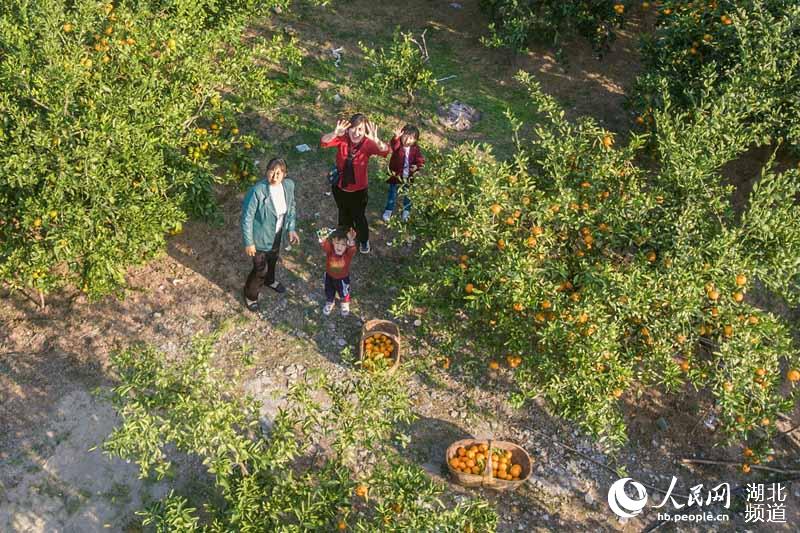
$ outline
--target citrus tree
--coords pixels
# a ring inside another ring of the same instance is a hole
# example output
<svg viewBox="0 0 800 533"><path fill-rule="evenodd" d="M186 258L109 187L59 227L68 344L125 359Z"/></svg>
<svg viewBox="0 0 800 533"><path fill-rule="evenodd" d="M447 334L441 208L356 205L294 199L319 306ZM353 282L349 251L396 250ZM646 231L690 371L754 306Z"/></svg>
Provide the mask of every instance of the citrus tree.
<svg viewBox="0 0 800 533"><path fill-rule="evenodd" d="M213 184L245 178L252 172L249 153L257 148L258 140L239 131L234 117L246 108L269 109L280 95L302 57L295 42L281 35L243 37L242 30L256 11L288 3L284 0L168 0L101 2L89 0L13 0L0 5L0 84L4 88L0 96L0 279L14 289L29 287L45 293L70 282L95 297L123 286L125 268L146 259L163 248L165 234L179 232L186 217L215 215Z"/></svg>
<svg viewBox="0 0 800 533"><path fill-rule="evenodd" d="M655 31L644 36L642 48L645 72L637 81L632 102L639 113L636 121L642 125L652 125L652 108L664 108L664 82L673 106L688 109L705 99L729 90L728 86L738 84L737 78L745 79L748 88L758 94L757 98L746 105L751 106L751 115L747 121L760 131L755 140L760 143L776 142L782 139L795 146L800 146L800 25L800 4L791 0L757 0L737 1L721 0L709 2L664 1L659 6Z"/></svg>
<svg viewBox="0 0 800 533"><path fill-rule="evenodd" d="M550 44L560 49L564 41L577 36L587 39L598 54L604 53L616 38L615 30L623 25L627 2L620 0L589 1L585 0L560 1L554 0L541 1L525 0L481 0L479 4L490 20L488 27L490 35L482 39L485 45L497 48L502 47L520 51L525 50L533 42Z"/></svg>
<svg viewBox="0 0 800 533"><path fill-rule="evenodd" d="M428 65L429 56L424 38L424 31L418 40L411 32L402 32L396 27L391 44L386 48L372 48L360 42L359 45L369 66L366 70L365 86L376 93L383 95L387 93L399 93L405 96L408 103L412 103L419 92L424 91L435 93L439 87Z"/></svg>
<svg viewBox="0 0 800 533"><path fill-rule="evenodd" d="M496 526L497 516L484 500L471 499L448 507L439 500L444 488L431 480L423 470L403 456L402 450L409 437L396 429L414 419L405 385L383 371L336 380L321 372L312 372L287 390L285 405L266 429L256 400L239 397L211 365L214 337L197 338L190 356L180 363L167 363L162 353L141 345L115 354L112 361L120 383L112 392L112 400L122 421L105 443L107 453L139 463L141 475L163 477L171 468L166 448L200 457L214 483L205 502L193 502L174 491L142 512L143 524L159 531L368 531L492 531Z"/></svg>
<svg viewBox="0 0 800 533"><path fill-rule="evenodd" d="M725 94L689 115L656 111L658 159L645 167L638 164L645 138L635 135L625 147L589 118L569 123L560 107L524 73L518 77L530 90L531 105L542 112L531 141L519 139L515 158L498 162L489 146L468 144L431 157L426 178L410 190L417 214L408 228L424 241L410 274L413 279L395 305L399 314L424 306L434 324L446 324L450 339L443 348L486 354L482 362L492 373L507 372L517 387L511 398L518 404L537 396L545 398L554 411L616 446L626 439L619 403L642 384L676 392L688 387L709 392L725 435L746 442L764 457L780 411L789 412L797 401L800 359L784 320L754 305L749 294L758 284L792 303L800 302L800 210L795 201L800 182L797 169L779 174L765 167L743 214L738 218L728 200L732 191L719 174L721 165L741 154L752 141L753 130L744 126L749 112L741 107L741 92ZM789 394L780 392L789 380Z"/></svg>

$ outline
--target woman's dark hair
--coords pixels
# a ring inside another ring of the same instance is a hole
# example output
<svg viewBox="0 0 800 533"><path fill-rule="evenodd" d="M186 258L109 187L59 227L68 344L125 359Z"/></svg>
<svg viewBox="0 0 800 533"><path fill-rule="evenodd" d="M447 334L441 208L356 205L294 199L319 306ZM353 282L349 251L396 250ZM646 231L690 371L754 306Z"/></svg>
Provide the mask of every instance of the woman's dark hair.
<svg viewBox="0 0 800 533"><path fill-rule="evenodd" d="M415 141L418 141L419 139L420 134L419 129L415 126L410 124L406 124L402 129L402 133L410 135L414 137Z"/></svg>
<svg viewBox="0 0 800 533"><path fill-rule="evenodd" d="M350 126L351 128L356 127L362 123L367 121L367 117L364 114L360 113L355 113L350 119Z"/></svg>
<svg viewBox="0 0 800 533"><path fill-rule="evenodd" d="M264 174L268 175L270 171L277 167L281 167L285 176L287 173L287 164L283 158L273 158L266 164Z"/></svg>

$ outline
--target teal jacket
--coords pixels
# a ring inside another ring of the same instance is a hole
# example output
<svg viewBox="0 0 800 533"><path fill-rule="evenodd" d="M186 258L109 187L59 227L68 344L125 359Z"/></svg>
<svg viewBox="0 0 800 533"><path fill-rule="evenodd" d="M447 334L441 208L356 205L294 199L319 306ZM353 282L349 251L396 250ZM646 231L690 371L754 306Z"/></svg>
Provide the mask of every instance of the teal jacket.
<svg viewBox="0 0 800 533"><path fill-rule="evenodd" d="M269 183L264 179L253 185L244 198L240 223L244 243L245 247L254 245L258 251L271 251L274 242L277 217L270 196ZM286 178L282 181L287 209L282 229L282 242L288 242L287 237L288 232L295 231L296 223L296 213L294 192L295 184L293 180Z"/></svg>

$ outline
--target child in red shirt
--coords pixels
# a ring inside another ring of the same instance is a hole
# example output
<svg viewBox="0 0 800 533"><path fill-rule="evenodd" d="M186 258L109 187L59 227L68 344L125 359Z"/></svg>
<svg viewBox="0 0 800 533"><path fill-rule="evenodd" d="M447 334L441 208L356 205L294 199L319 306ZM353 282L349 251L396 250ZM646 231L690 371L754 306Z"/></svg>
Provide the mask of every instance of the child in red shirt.
<svg viewBox="0 0 800 533"><path fill-rule="evenodd" d="M347 233L341 227L324 239L319 240L321 245L326 254L326 271L324 277L324 282L326 298L326 303L323 309L323 314L329 316L335 304L335 297L338 292L341 302L341 314L346 317L349 313L350 291L350 284L349 269L352 259L356 252L356 245L355 240L357 233L352 227Z"/></svg>
<svg viewBox="0 0 800 533"><path fill-rule="evenodd" d="M389 172L390 176L387 182L389 186L386 207L381 219L388 223L395 208L399 188L401 193L403 187L408 187L413 180L413 175L425 165L425 159L417 143L420 133L417 127L408 124L397 130L390 143L392 153L389 164ZM408 197L404 195L403 202L402 221L407 221L410 215L411 203Z"/></svg>

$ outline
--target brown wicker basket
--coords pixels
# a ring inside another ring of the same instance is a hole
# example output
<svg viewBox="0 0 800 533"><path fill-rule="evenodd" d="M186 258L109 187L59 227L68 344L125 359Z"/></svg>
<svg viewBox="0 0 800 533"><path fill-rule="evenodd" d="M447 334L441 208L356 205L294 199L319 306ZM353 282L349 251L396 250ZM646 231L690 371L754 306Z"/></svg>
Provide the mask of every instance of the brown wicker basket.
<svg viewBox="0 0 800 533"><path fill-rule="evenodd" d="M514 490L527 481L532 472L533 461L525 449L513 443L505 441L470 439L464 439L455 442L448 447L446 451L445 460L448 470L458 484L467 487L482 487L500 491ZM490 450L496 448L512 451L512 462L521 466L522 470L519 480L510 481L492 477L492 462L490 453L482 474L469 474L456 470L451 466L450 461L457 453L459 447L467 448L475 444L487 444Z"/></svg>
<svg viewBox="0 0 800 533"><path fill-rule="evenodd" d="M394 345L392 356L394 362L386 371L393 374L400 365L401 355L401 341L399 327L392 322L386 320L374 319L366 322L362 328L361 338L358 347L358 356L363 365L365 357L364 343L370 337L376 334L381 333L391 339Z"/></svg>

